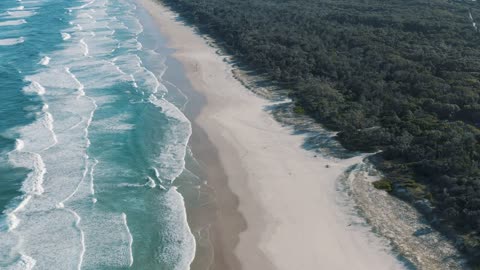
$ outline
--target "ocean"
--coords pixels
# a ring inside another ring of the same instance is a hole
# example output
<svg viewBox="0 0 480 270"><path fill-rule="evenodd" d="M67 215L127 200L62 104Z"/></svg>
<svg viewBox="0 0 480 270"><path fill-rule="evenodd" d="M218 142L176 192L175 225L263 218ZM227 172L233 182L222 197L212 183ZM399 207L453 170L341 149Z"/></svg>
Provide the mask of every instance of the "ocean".
<svg viewBox="0 0 480 270"><path fill-rule="evenodd" d="M5 0L0 2L0 165L0 269L188 269L195 253L195 241L187 222L184 199L178 191L175 180L179 177L196 179L194 174L185 172L185 160L192 158L188 148L188 141L191 134L191 124L182 111L188 100L175 85L164 78L170 52L146 12L132 0Z"/></svg>

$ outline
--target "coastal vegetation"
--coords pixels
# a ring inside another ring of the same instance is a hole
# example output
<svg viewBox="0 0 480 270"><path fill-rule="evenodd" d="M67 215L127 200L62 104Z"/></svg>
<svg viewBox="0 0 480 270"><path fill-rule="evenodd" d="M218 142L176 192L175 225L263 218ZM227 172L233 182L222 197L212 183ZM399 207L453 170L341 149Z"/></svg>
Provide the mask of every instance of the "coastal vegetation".
<svg viewBox="0 0 480 270"><path fill-rule="evenodd" d="M288 90L295 103L294 112L309 115L331 129L339 131L338 139L349 150L377 152L372 159L387 178L373 184L378 188L384 189L416 206L438 229L453 240L460 249L468 255L472 265L480 265L480 130L480 37L474 19L480 15L480 5L475 1L424 0L245 0L162 0L201 30L215 38L219 45L251 69L273 80L277 84Z"/></svg>
<svg viewBox="0 0 480 270"><path fill-rule="evenodd" d="M384 190L388 192L391 192L392 190L392 186L391 182L385 179L381 179L383 180L380 180L373 182L373 186L378 189Z"/></svg>

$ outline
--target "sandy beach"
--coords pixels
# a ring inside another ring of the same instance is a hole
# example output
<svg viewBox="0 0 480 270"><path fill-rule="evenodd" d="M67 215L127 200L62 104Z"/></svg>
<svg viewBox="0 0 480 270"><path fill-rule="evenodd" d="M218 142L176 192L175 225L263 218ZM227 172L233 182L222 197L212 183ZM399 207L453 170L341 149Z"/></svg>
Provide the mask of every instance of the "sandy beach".
<svg viewBox="0 0 480 270"><path fill-rule="evenodd" d="M215 149L208 149L194 129L191 145L193 153L205 167L208 184L215 192L217 207L217 216L209 230L214 252L213 266L209 269L247 269L252 270L283 269L287 270L298 269L369 269L404 269L385 246L378 244L373 235L351 225L337 202L336 181L348 167L361 161L360 157L342 160L319 156L302 148L304 136L293 134L293 130L278 123L265 109L271 102L255 95L233 77L231 67L194 29L177 20L175 14L152 0L138 0L157 22L159 30L168 40L169 46L175 50L174 57L181 62L194 89L205 98L206 104L194 121L194 126L201 128L205 139L212 143Z"/></svg>

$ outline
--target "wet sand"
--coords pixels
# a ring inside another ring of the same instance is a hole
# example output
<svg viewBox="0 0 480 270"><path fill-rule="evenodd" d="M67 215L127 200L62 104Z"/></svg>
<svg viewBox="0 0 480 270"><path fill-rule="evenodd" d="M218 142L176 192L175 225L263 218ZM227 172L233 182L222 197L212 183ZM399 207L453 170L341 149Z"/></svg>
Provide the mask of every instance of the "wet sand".
<svg viewBox="0 0 480 270"><path fill-rule="evenodd" d="M336 181L348 167L361 161L361 157L341 160L318 156L302 148L305 136L295 135L293 130L278 123L265 109L271 102L255 95L232 76L232 68L206 41L191 28L177 20L175 14L152 0L138 0L150 13L157 23L160 31L168 40L168 45L176 51L172 56L181 63L195 92L187 93L191 103L186 115L193 116L193 134L190 144L193 154L206 174L202 176L214 194L215 203L199 209L192 208L188 211L190 223L200 245L192 269L251 269L255 270L282 269L403 269L401 265L385 247L376 243L363 231L350 226L336 200ZM213 246L213 253L208 251L208 245Z"/></svg>

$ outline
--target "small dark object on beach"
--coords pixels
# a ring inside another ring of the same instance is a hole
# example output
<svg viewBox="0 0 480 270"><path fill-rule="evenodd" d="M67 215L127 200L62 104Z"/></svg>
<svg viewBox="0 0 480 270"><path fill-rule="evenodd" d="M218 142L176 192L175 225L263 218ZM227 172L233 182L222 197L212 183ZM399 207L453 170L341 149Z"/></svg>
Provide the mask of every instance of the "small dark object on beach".
<svg viewBox="0 0 480 270"><path fill-rule="evenodd" d="M331 168L330 167L328 164L324 166L327 168Z"/></svg>

